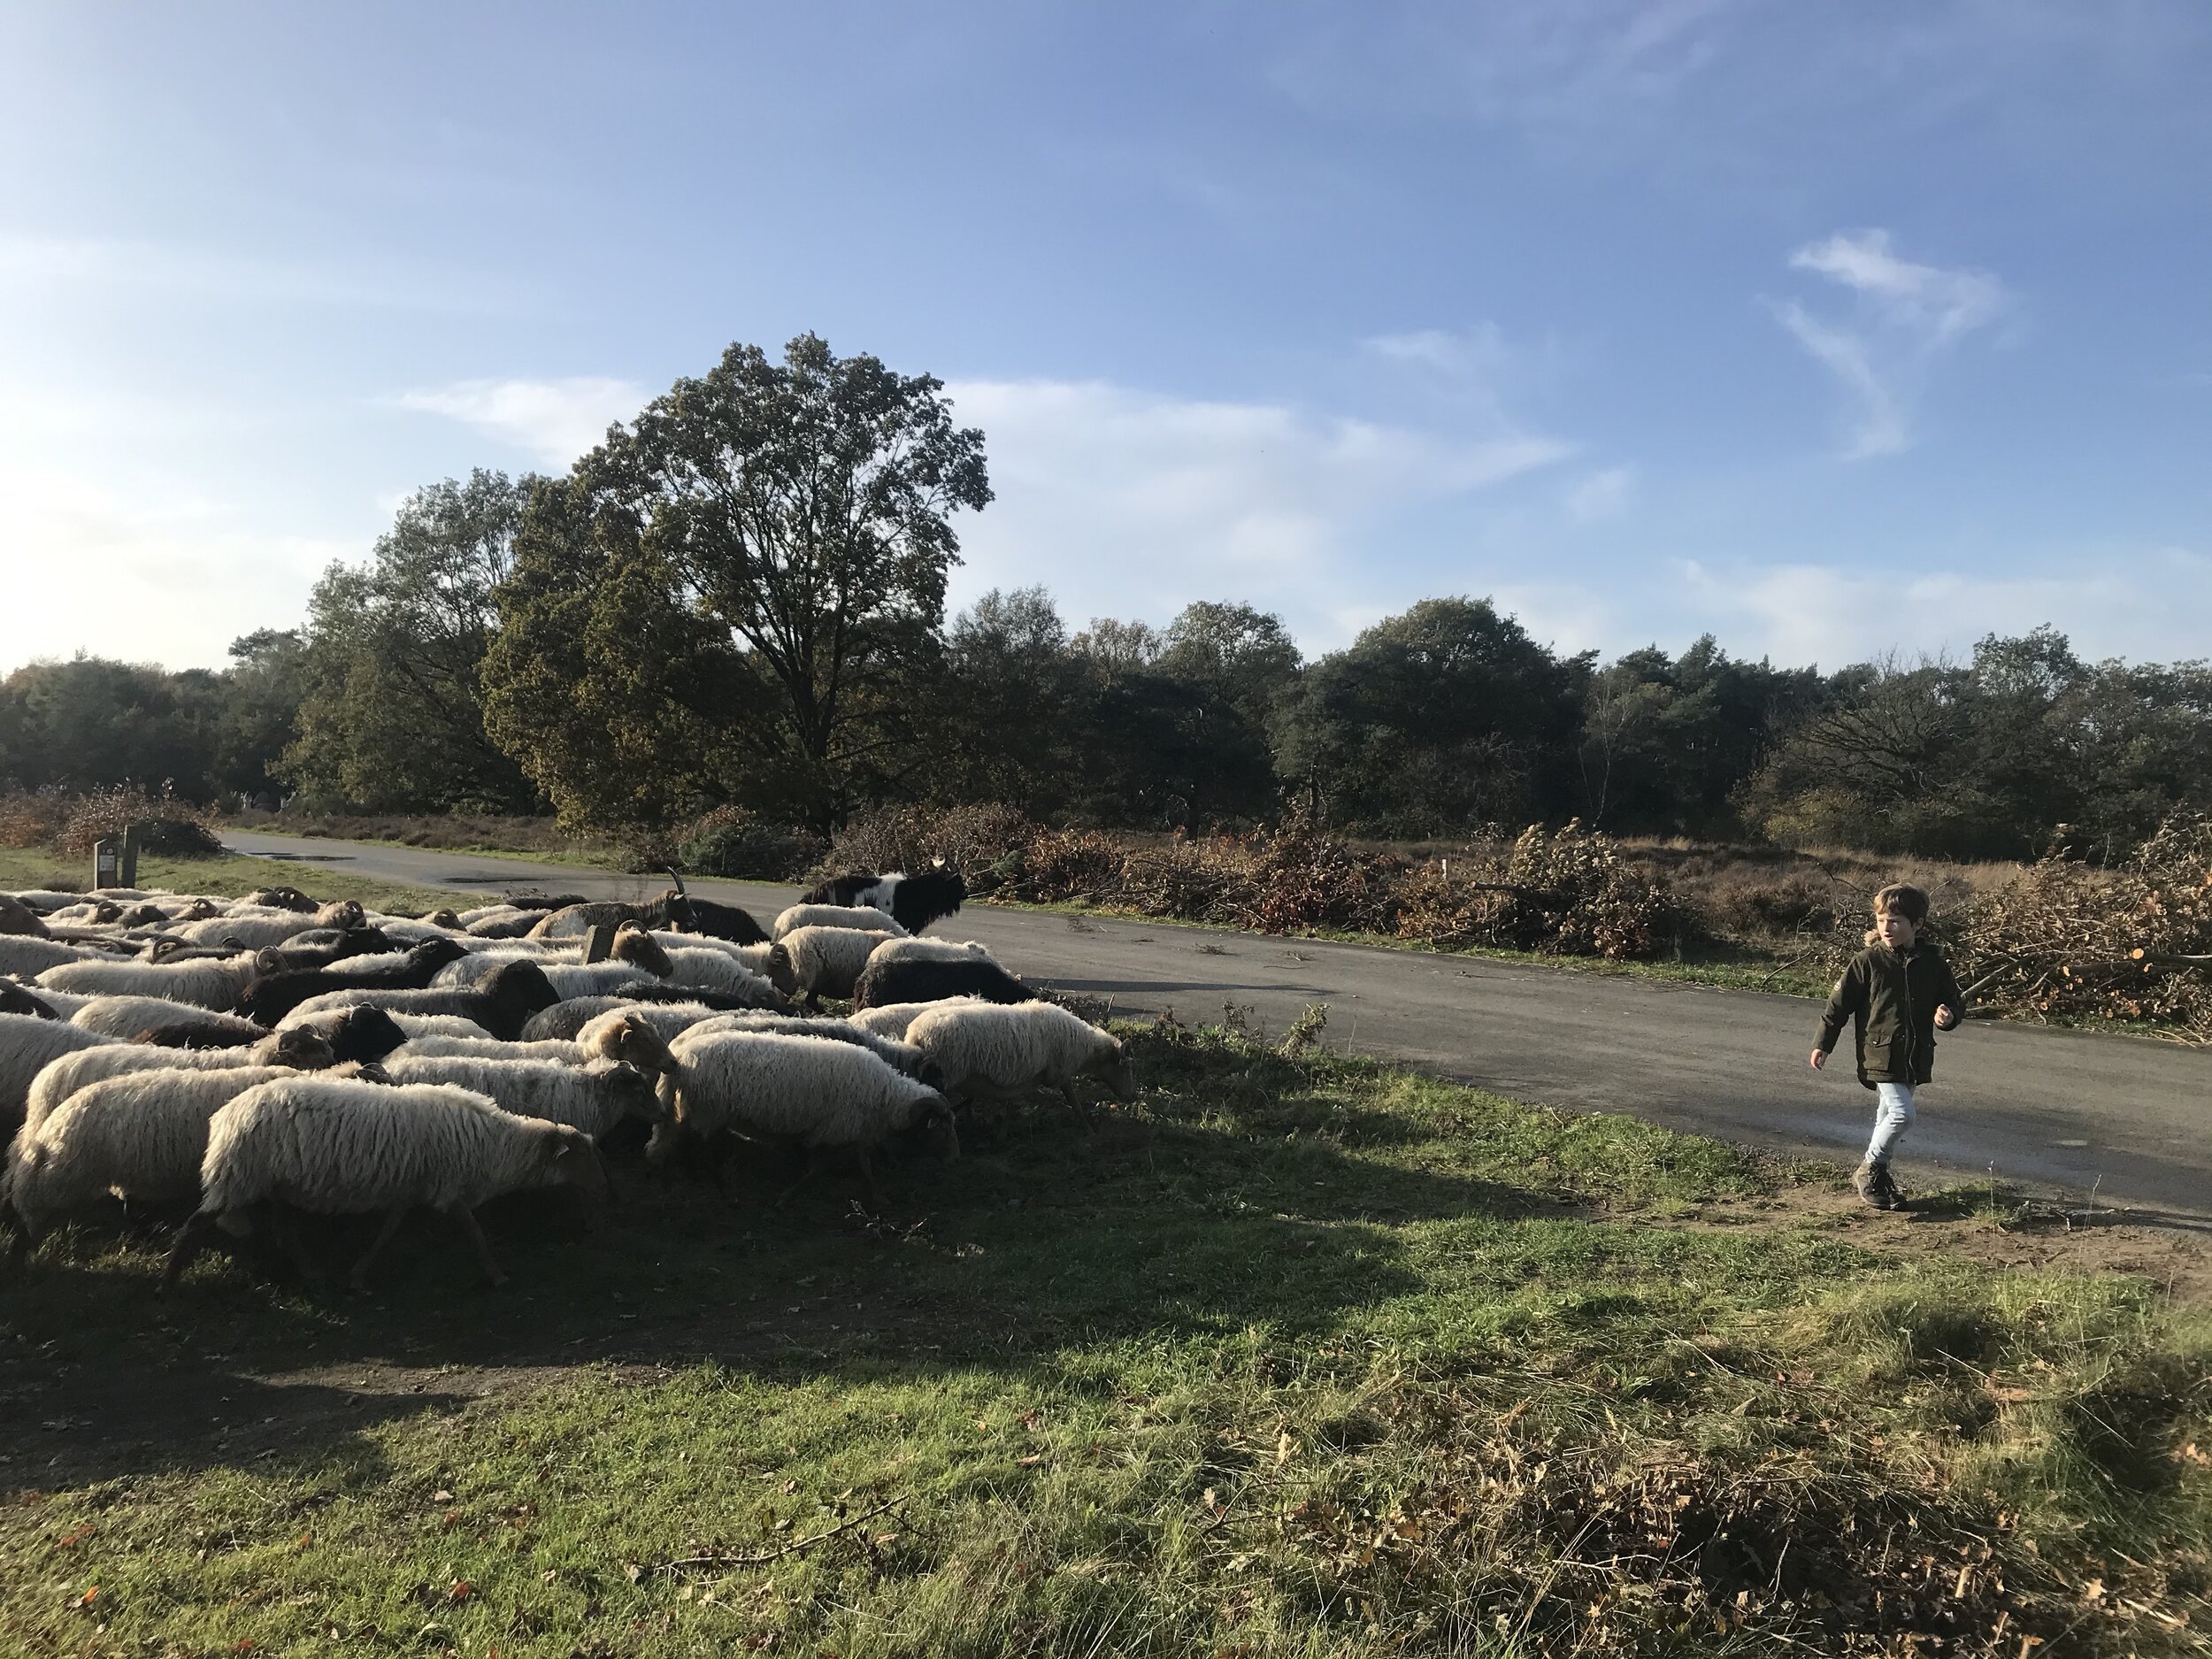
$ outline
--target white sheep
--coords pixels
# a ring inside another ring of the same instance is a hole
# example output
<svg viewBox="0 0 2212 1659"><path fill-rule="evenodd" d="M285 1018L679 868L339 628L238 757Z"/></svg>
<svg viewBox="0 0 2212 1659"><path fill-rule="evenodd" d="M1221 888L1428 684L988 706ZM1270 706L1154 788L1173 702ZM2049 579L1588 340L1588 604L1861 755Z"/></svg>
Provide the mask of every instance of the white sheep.
<svg viewBox="0 0 2212 1659"><path fill-rule="evenodd" d="M664 1035L658 1021L645 1018L649 1010L633 1008L612 1010L590 1021L575 1039L506 1041L492 1038L429 1036L410 1039L398 1054L417 1056L472 1057L499 1060L536 1060L580 1066L597 1059L625 1061L644 1072L657 1073L664 1068L668 1058L666 1037L681 1025L675 1025Z"/></svg>
<svg viewBox="0 0 2212 1659"><path fill-rule="evenodd" d="M907 1029L906 1040L929 1056L941 1070L949 1094L962 1098L1013 1095L1039 1086L1058 1088L1073 1105L1075 1079L1087 1072L1099 1074L1117 1096L1127 1100L1133 1092L1133 1081L1119 1041L1057 1005L1035 1001L1020 1004L944 1003L917 1016Z"/></svg>
<svg viewBox="0 0 2212 1659"><path fill-rule="evenodd" d="M892 935L881 930L866 931L841 926L808 926L785 934L780 941L788 952L797 989L804 995L810 1005L817 1005L823 995L849 999L873 950Z"/></svg>
<svg viewBox="0 0 2212 1659"><path fill-rule="evenodd" d="M21 1134L34 1132L40 1122L81 1089L110 1078L139 1071L235 1070L278 1065L302 1070L326 1068L335 1061L328 1037L320 1032L302 1030L276 1033L257 1043L234 1048L188 1050L115 1041L62 1055L40 1070L27 1092Z"/></svg>
<svg viewBox="0 0 2212 1659"><path fill-rule="evenodd" d="M88 1032L60 1020L42 1019L31 1015L0 1013L0 1138L12 1137L22 1118L28 1093L38 1074L53 1061L73 1051L119 1043L119 1040Z"/></svg>
<svg viewBox="0 0 2212 1659"><path fill-rule="evenodd" d="M908 932L886 912L873 908L801 903L787 909L777 917L771 930L772 937L780 941L796 930L811 926L826 926L879 932L896 937L905 936Z"/></svg>
<svg viewBox="0 0 2212 1659"><path fill-rule="evenodd" d="M83 1029L115 1037L132 1038L142 1032L165 1025L214 1025L230 1017L194 1004L181 1003L170 999L142 995L96 996L69 1016L71 1022Z"/></svg>
<svg viewBox="0 0 2212 1659"><path fill-rule="evenodd" d="M981 1004L986 999L972 995L938 1001L895 1003L856 1011L848 1017L852 1024L887 1038L903 1041L913 1020L924 1012L952 1006Z"/></svg>
<svg viewBox="0 0 2212 1659"><path fill-rule="evenodd" d="M155 1205L188 1203L198 1197L209 1121L222 1106L258 1084L295 1075L288 1067L245 1066L204 1070L162 1068L112 1076L79 1088L34 1127L27 1125L11 1148L5 1195L32 1243L58 1219L109 1193Z"/></svg>
<svg viewBox="0 0 2212 1659"><path fill-rule="evenodd" d="M787 964L787 956L773 942L743 944L707 934L652 929L649 937L670 953L681 949L710 949L722 953L761 977L776 979L778 964Z"/></svg>
<svg viewBox="0 0 2212 1659"><path fill-rule="evenodd" d="M679 987L717 991L770 1002L780 988L787 992L795 989L795 981L779 987L769 974L748 966L733 953L703 946L663 948L672 970L667 983ZM781 951L782 978L794 981L787 952L782 945L760 949Z"/></svg>
<svg viewBox="0 0 2212 1659"><path fill-rule="evenodd" d="M163 1283L172 1285L203 1245L211 1224L242 1231L252 1208L272 1200L318 1213L384 1212L384 1225L349 1277L356 1290L365 1290L368 1271L412 1207L434 1207L461 1220L488 1278L496 1286L506 1281L473 1213L476 1205L504 1193L561 1184L575 1186L595 1203L606 1192L605 1169L590 1138L573 1127L509 1114L482 1095L449 1085L386 1086L363 1080L296 1077L259 1084L225 1106L212 1118L201 1171L202 1202L172 1251Z"/></svg>
<svg viewBox="0 0 2212 1659"><path fill-rule="evenodd" d="M947 1139L949 1156L957 1156L958 1142L950 1107L941 1093L902 1074L860 1046L814 1037L734 1031L691 1031L672 1043L672 1068L661 1085L673 1120L657 1127L647 1156L657 1163L665 1158L683 1136L712 1142L724 1134L795 1141L813 1152L847 1147L856 1151L872 1202L882 1208L870 1154L889 1137L924 1125L938 1126Z"/></svg>
<svg viewBox="0 0 2212 1659"><path fill-rule="evenodd" d="M31 889L15 892L11 895L35 912L50 918L54 912L77 905L82 902L83 895L50 890Z"/></svg>
<svg viewBox="0 0 2212 1659"><path fill-rule="evenodd" d="M0 934L0 974L28 978L69 964L115 960L112 956L53 939L20 934Z"/></svg>
<svg viewBox="0 0 2212 1659"><path fill-rule="evenodd" d="M941 1078L933 1062L918 1048L901 1040L886 1037L844 1018L817 1018L759 1012L720 1013L691 1027L694 1032L734 1031L808 1036L850 1043L865 1049L905 1075L938 1087Z"/></svg>
<svg viewBox="0 0 2212 1659"><path fill-rule="evenodd" d="M397 1084L452 1084L488 1097L503 1110L519 1116L571 1125L596 1140L627 1118L656 1123L664 1114L650 1076L623 1062L595 1058L580 1064L541 1060L410 1055L402 1049L383 1062L383 1071Z"/></svg>
<svg viewBox="0 0 2212 1659"><path fill-rule="evenodd" d="M879 945L872 955L872 961L883 961L904 958L936 961L959 961L975 958L997 961L987 947L979 941L952 941L938 939L907 937L888 940Z"/></svg>
<svg viewBox="0 0 2212 1659"><path fill-rule="evenodd" d="M42 987L30 993L53 1010L58 1019L66 1021L73 1019L74 1015L90 1003L103 999L88 994L73 994Z"/></svg>
<svg viewBox="0 0 2212 1659"><path fill-rule="evenodd" d="M40 974L35 983L58 990L109 995L147 995L220 1011L233 1008L244 987L260 972L257 958L250 952L227 958L189 960L179 963L150 963L136 961L80 961L51 968Z"/></svg>
<svg viewBox="0 0 2212 1659"><path fill-rule="evenodd" d="M701 1002L634 1004L616 1007L594 1016L580 1030L574 1042L580 1048L588 1047L603 1053L607 1032L625 1022L641 1024L657 1033L665 1044L693 1025L720 1016L720 1011Z"/></svg>

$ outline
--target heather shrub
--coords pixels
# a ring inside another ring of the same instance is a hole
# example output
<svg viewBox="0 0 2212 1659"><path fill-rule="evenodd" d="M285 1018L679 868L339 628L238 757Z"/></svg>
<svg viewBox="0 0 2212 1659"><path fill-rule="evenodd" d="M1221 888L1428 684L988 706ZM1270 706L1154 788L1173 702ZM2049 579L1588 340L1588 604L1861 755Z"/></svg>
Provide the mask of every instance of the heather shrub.
<svg viewBox="0 0 2212 1659"><path fill-rule="evenodd" d="M772 824L742 806L726 805L710 810L684 827L676 836L675 852L680 869L703 875L779 880L797 879L820 857L825 849L819 839L801 829Z"/></svg>
<svg viewBox="0 0 2212 1659"><path fill-rule="evenodd" d="M1396 932L1450 948L1479 946L1613 959L1648 958L1671 947L1680 933L1680 918L1663 886L1613 839L1572 821L1556 832L1532 825L1502 854L1462 861L1455 870L1436 863L1409 872L1400 884Z"/></svg>
<svg viewBox="0 0 2212 1659"><path fill-rule="evenodd" d="M157 794L127 783L96 790L69 801L65 818L46 844L63 856L88 856L96 840L120 835L135 825L142 853L175 857L204 857L219 855L223 848L207 811L164 790Z"/></svg>

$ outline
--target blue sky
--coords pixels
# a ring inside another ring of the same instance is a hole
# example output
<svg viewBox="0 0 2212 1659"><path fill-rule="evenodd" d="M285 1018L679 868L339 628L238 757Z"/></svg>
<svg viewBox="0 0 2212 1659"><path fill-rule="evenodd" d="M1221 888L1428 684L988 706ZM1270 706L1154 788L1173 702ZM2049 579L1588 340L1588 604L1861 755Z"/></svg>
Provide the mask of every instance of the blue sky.
<svg viewBox="0 0 2212 1659"><path fill-rule="evenodd" d="M2170 660L2212 653L2212 11L2197 1L1497 0L1488 5L1010 4L986 5L0 5L0 666L83 649L179 665L219 664L233 634L296 621L324 564L362 555L409 490L475 465L554 468L735 339L776 347L801 330L947 381L963 418L985 428L998 502L963 523L956 603L990 586L1043 582L1068 615L1167 618L1192 598L1244 598L1281 612L1316 652L1426 594L1491 594L1561 649L1678 648L1708 630L1739 654L1835 666L1887 649L1964 652L1982 633L2056 623L2087 653Z"/></svg>

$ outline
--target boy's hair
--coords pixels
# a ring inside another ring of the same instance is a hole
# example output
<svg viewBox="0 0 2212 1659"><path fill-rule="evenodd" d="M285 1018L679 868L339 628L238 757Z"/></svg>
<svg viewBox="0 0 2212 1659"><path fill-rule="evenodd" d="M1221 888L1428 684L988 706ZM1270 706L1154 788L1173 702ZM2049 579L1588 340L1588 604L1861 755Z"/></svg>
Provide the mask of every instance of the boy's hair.
<svg viewBox="0 0 2212 1659"><path fill-rule="evenodd" d="M1932 946L1937 942L1936 930L1929 919L1930 900L1925 891L1913 885L1900 883L1886 887L1875 895L1871 907L1877 917L1892 911L1915 925L1916 945ZM1878 930L1869 930L1864 936L1864 943L1871 948L1883 942Z"/></svg>
<svg viewBox="0 0 2212 1659"><path fill-rule="evenodd" d="M1898 883L1885 887L1873 897L1872 907L1875 915L1894 912L1918 927L1927 920L1931 907L1928 895L1922 889L1910 884Z"/></svg>

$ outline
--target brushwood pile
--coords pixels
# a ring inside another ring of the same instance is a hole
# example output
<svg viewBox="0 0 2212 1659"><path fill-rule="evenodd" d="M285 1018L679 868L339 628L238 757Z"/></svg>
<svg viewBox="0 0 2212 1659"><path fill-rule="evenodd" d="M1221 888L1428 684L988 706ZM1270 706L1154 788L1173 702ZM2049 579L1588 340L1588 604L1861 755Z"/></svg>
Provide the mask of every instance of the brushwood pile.
<svg viewBox="0 0 2212 1659"><path fill-rule="evenodd" d="M939 868L918 877L853 873L771 922L673 890L649 904L515 898L414 918L273 887L238 899L142 889L0 894L0 1216L19 1256L67 1221L165 1223L170 1284L211 1243L316 1280L347 1216L373 1218L375 1240L345 1267L358 1289L411 1212L433 1209L457 1221L480 1271L495 1285L507 1276L475 1214L482 1203L549 1187L588 1226L618 1188L649 1202L659 1182L703 1175L724 1185L733 1164L799 1151L846 1162L879 1210L879 1156L957 1157L962 1114L1050 1090L1076 1109L1083 1078L1127 1099L1135 1085L1117 1038L1038 995L979 943L918 936L957 912L967 889L957 872Z"/></svg>

